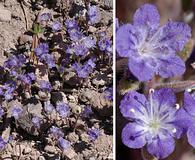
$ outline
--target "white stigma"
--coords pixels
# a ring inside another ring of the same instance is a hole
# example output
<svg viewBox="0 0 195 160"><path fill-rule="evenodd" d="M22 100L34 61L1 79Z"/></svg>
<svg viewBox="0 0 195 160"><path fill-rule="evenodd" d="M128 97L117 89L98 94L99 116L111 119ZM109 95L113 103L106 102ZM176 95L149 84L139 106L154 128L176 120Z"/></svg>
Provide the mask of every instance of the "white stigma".
<svg viewBox="0 0 195 160"><path fill-rule="evenodd" d="M176 104L176 109L179 109L180 107L180 105L178 104Z"/></svg>
<svg viewBox="0 0 195 160"><path fill-rule="evenodd" d="M193 89L189 88L188 87L187 92L191 92L192 90Z"/></svg>

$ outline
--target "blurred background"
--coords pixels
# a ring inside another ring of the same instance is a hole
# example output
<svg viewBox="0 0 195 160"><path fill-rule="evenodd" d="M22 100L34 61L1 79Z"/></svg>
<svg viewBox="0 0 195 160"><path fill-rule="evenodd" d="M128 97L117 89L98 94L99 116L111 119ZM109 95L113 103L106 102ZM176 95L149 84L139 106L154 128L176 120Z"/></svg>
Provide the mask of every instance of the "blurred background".
<svg viewBox="0 0 195 160"><path fill-rule="evenodd" d="M195 51L194 47L195 27L195 0L116 0L116 15L119 20L120 25L124 23L131 23L133 15L136 9L140 7L143 3L151 3L156 5L160 13L161 17L161 25L165 24L169 20L178 21L182 21L189 24L192 29L192 38L187 45L184 52L181 53L182 58L186 61L186 65L187 69L185 74L181 77L176 77L166 80L166 82L181 81L190 80L195 81ZM127 73L128 68L124 65L126 60L117 56L117 78L117 106L119 106L121 98L124 96L121 93L125 90L131 89L135 89L143 93L145 88L145 84L140 84L131 74ZM143 160L141 150L130 149L122 144L121 139L121 131L124 126L127 122L122 116L119 111L119 107L117 107L117 134L116 139L117 145L116 143L117 148L116 155L117 160ZM165 160L195 160L195 150L187 144L186 136L184 138L178 141L174 153ZM128 86L124 85L128 80ZM182 99L179 94L180 100Z"/></svg>

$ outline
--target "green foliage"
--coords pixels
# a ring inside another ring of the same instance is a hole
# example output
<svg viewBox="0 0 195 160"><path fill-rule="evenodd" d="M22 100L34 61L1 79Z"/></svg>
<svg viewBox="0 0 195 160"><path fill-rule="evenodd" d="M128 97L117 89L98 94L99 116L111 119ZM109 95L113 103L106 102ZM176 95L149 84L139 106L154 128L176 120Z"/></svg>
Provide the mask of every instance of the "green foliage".
<svg viewBox="0 0 195 160"><path fill-rule="evenodd" d="M42 26L36 23L33 25L33 30L31 30L33 34L36 34L37 35L44 32L44 28L42 28Z"/></svg>

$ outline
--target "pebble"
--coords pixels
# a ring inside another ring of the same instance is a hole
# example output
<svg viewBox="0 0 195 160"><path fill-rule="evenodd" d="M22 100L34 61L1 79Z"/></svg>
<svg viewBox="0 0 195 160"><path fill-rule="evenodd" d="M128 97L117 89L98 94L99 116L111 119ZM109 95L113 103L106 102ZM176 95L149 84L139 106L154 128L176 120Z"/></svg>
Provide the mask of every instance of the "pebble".
<svg viewBox="0 0 195 160"><path fill-rule="evenodd" d="M64 150L63 153L64 158L71 160L75 157L76 157L77 154L76 153L72 148L71 148Z"/></svg>
<svg viewBox="0 0 195 160"><path fill-rule="evenodd" d="M46 147L45 145L44 151L48 152L49 153L56 153L56 150L55 146L51 146L47 145Z"/></svg>
<svg viewBox="0 0 195 160"><path fill-rule="evenodd" d="M0 5L0 22L6 22L11 21L11 12L10 11L5 9L4 7Z"/></svg>

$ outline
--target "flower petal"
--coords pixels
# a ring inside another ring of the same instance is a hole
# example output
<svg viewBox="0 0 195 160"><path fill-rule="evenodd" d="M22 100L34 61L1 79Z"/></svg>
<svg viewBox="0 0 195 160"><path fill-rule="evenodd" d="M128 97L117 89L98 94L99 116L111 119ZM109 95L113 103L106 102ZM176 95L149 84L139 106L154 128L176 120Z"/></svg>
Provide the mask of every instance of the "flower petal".
<svg viewBox="0 0 195 160"><path fill-rule="evenodd" d="M191 36L191 29L187 24L180 22L168 22L167 24L162 27L162 35L161 35L159 43L164 46L166 46L172 49L177 52L182 51L186 43L189 39Z"/></svg>
<svg viewBox="0 0 195 160"><path fill-rule="evenodd" d="M143 39L141 33L137 33L137 31L133 25L129 24L125 24L118 29L116 37L116 48L119 55L119 56L124 57L129 57L131 55L132 57L135 53L136 56L137 48L135 47L139 40Z"/></svg>
<svg viewBox="0 0 195 160"><path fill-rule="evenodd" d="M163 89L155 90L156 91L152 94L152 98L155 105L156 106L152 108L157 109L159 109L158 113L159 111L160 113L161 109L165 110L168 107L169 108L174 106L176 102L176 97L172 89L168 88L161 88Z"/></svg>
<svg viewBox="0 0 195 160"><path fill-rule="evenodd" d="M194 148L195 146L195 126L193 125L190 127L189 128L187 132L187 136L189 144L193 146Z"/></svg>
<svg viewBox="0 0 195 160"><path fill-rule="evenodd" d="M160 23L160 16L157 9L154 5L148 4L144 4L146 5L143 5L138 9L136 11L133 18L134 24L135 25L140 27L141 26L147 26L149 28L153 29L157 29Z"/></svg>
<svg viewBox="0 0 195 160"><path fill-rule="evenodd" d="M186 92L184 94L184 105L183 103L184 108L189 115L194 116L195 116L195 100L190 93Z"/></svg>
<svg viewBox="0 0 195 160"><path fill-rule="evenodd" d="M156 68L150 64L148 63L146 63L146 61L142 59L138 58L137 59L133 58L129 58L129 62L128 64L129 68L133 75L137 77L139 80L140 81L147 81L152 79L154 75L155 71L156 73Z"/></svg>
<svg viewBox="0 0 195 160"><path fill-rule="evenodd" d="M139 93L135 91L131 91L127 93L122 100L120 106L120 110L123 116L128 119L140 119L144 118L145 112L146 114L146 109L145 107L147 103L146 97L142 94Z"/></svg>
<svg viewBox="0 0 195 160"><path fill-rule="evenodd" d="M182 75L185 71L186 67L185 69L185 64L183 60L180 57L173 54L172 55L159 57L158 60L159 66L157 74L158 74L164 78L166 78L171 77L178 76Z"/></svg>
<svg viewBox="0 0 195 160"><path fill-rule="evenodd" d="M162 159L167 157L173 152L175 148L175 144L174 139L170 136L162 139L159 138L159 137L156 139L151 142L153 143L148 144L147 147L148 152L153 155L159 159Z"/></svg>
<svg viewBox="0 0 195 160"><path fill-rule="evenodd" d="M124 144L130 148L142 148L146 143L144 128L141 126L135 123L129 123L123 128L122 135L122 141Z"/></svg>

